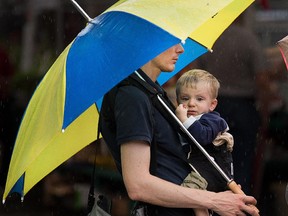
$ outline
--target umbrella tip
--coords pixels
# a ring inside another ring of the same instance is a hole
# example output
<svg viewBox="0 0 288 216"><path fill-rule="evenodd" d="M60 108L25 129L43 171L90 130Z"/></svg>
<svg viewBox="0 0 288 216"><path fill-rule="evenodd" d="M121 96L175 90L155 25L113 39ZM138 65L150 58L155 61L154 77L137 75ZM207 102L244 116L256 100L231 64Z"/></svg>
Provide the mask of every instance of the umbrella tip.
<svg viewBox="0 0 288 216"><path fill-rule="evenodd" d="M62 129L62 133L66 132L65 131L65 129Z"/></svg>
<svg viewBox="0 0 288 216"><path fill-rule="evenodd" d="M2 201L3 206L4 205L6 200L4 198Z"/></svg>
<svg viewBox="0 0 288 216"><path fill-rule="evenodd" d="M24 202L24 196L21 196L21 202Z"/></svg>

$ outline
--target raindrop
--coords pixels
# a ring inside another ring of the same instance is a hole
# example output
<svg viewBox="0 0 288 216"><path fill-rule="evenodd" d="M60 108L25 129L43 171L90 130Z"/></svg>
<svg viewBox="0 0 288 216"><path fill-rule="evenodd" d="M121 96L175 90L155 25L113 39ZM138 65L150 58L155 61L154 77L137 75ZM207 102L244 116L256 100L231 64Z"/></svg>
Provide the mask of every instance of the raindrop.
<svg viewBox="0 0 288 216"><path fill-rule="evenodd" d="M287 183L285 195L285 197L287 205L288 205L288 183Z"/></svg>

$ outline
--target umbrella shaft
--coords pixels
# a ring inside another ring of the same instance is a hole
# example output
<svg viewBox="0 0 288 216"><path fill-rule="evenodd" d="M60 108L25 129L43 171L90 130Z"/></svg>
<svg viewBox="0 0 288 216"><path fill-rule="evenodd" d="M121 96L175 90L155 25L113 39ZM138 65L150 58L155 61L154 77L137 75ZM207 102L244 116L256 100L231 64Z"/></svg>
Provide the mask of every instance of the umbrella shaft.
<svg viewBox="0 0 288 216"><path fill-rule="evenodd" d="M91 22L92 20L88 15L83 9L75 0L71 0L71 1L76 8L81 14L88 22Z"/></svg>

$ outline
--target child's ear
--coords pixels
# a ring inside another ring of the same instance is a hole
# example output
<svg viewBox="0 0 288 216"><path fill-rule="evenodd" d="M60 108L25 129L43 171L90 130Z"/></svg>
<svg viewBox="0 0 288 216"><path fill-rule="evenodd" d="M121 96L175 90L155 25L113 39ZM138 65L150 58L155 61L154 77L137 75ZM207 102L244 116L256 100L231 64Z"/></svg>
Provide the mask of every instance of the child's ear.
<svg viewBox="0 0 288 216"><path fill-rule="evenodd" d="M216 107L218 103L218 100L217 99L213 99L211 103L210 110L211 111L213 111Z"/></svg>

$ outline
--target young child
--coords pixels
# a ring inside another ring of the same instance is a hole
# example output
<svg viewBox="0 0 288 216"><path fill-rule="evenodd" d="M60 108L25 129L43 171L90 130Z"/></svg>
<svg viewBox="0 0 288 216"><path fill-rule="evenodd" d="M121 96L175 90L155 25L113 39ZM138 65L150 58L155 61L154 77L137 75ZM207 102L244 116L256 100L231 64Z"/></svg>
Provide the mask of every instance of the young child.
<svg viewBox="0 0 288 216"><path fill-rule="evenodd" d="M214 111L217 105L218 90L220 85L217 79L211 74L206 71L198 69L194 69L183 74L178 80L176 84L176 94L178 105L176 109L176 114L179 119L191 134L210 155L229 177L233 178L233 169L232 156L231 152L233 147L233 136L227 132L229 128L228 125L224 119L220 117L220 114ZM217 192L227 190L227 182L219 173L192 141L187 141L182 137L184 149L190 149L186 152L189 161L197 173L199 173L208 183L207 190L213 191ZM197 178L195 181L195 172L192 171L184 181L182 185L188 187L198 187ZM206 209L195 209L196 216L209 215L208 210Z"/></svg>

